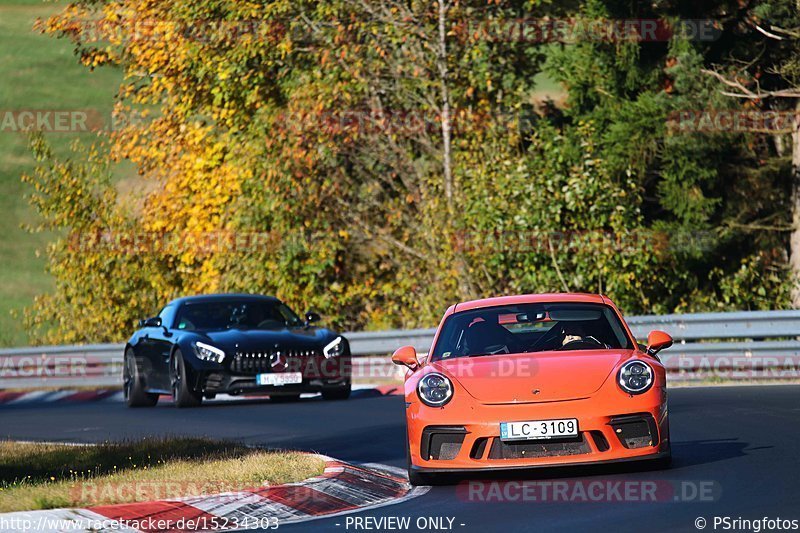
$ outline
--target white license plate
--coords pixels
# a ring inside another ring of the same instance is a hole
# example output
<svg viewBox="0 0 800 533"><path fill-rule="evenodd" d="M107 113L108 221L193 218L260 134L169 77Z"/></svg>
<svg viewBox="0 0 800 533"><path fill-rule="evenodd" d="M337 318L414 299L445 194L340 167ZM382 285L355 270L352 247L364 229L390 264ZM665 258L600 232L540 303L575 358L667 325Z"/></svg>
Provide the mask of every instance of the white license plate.
<svg viewBox="0 0 800 533"><path fill-rule="evenodd" d="M289 372L287 373L279 373L257 374L256 381L258 385L264 385L279 386L291 384L299 384L303 381L301 372Z"/></svg>
<svg viewBox="0 0 800 533"><path fill-rule="evenodd" d="M555 420L512 422L505 422L500 424L501 434L501 440L507 441L518 440L529 440L574 437L578 436L578 423L577 419L557 419Z"/></svg>

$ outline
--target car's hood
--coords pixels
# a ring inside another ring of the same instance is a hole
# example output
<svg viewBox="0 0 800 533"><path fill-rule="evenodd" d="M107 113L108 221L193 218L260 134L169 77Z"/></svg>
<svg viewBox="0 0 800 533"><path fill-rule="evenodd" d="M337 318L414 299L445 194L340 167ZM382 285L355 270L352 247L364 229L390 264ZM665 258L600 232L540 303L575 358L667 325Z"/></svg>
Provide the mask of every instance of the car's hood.
<svg viewBox="0 0 800 533"><path fill-rule="evenodd" d="M251 352L268 351L274 348L288 348L307 349L318 348L325 345L336 337L335 332L322 328L300 328L287 328L276 330L264 330L232 329L221 331L205 332L201 335L206 337L210 343L227 351L236 352Z"/></svg>
<svg viewBox="0 0 800 533"><path fill-rule="evenodd" d="M540 352L528 354L504 354L475 357L466 357L432 362L429 366L457 380L471 396L483 403L505 403L557 401L589 397L601 387L622 361L628 359L633 352L629 350L612 351L606 350L584 350L564 352Z"/></svg>

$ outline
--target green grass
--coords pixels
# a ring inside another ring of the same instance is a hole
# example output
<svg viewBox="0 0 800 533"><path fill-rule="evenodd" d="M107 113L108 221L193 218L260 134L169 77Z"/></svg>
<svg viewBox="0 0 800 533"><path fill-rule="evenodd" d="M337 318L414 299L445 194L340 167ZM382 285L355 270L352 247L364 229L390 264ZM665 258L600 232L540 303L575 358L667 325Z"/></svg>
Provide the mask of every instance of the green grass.
<svg viewBox="0 0 800 533"><path fill-rule="evenodd" d="M28 443L0 441L0 512L6 512L63 507L80 507L219 493L300 481L321 474L325 464L319 457L299 452L265 451L226 442L192 438L167 439L146 439L137 442L109 443L93 446Z"/></svg>
<svg viewBox="0 0 800 533"><path fill-rule="evenodd" d="M0 0L0 110L53 109L95 109L107 116L113 103L113 96L122 77L118 70L102 69L92 72L80 65L73 53L74 46L67 39L58 39L34 32L32 26L37 17L44 18L58 11L65 4L33 0ZM50 236L46 234L31 234L20 228L21 224L36 222L35 214L24 199L27 187L20 182L20 176L34 167L25 134L0 131L0 214L0 285L0 346L28 344L28 340L19 319L12 318L12 311L18 311L31 304L35 295L48 291L53 282L45 272L44 249ZM58 154L64 154L76 134L50 133L46 136ZM90 140L90 135L83 134L84 139ZM37 257L37 249L43 253Z"/></svg>

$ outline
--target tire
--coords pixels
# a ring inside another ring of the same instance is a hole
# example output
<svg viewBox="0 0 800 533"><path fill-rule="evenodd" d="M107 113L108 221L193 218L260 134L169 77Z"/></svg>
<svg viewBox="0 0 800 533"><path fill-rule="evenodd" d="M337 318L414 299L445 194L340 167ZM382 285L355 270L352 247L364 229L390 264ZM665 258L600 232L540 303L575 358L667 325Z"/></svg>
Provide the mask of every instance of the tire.
<svg viewBox="0 0 800 533"><path fill-rule="evenodd" d="M125 352L124 356L123 375L123 392L126 405L131 408L144 407L154 407L157 403L160 395L156 394L148 393L144 390L133 350L129 347Z"/></svg>
<svg viewBox="0 0 800 533"><path fill-rule="evenodd" d="M649 465L652 469L657 470L665 470L670 468L672 463L672 454L670 453L669 455L650 461Z"/></svg>
<svg viewBox="0 0 800 533"><path fill-rule="evenodd" d="M293 394L291 395L276 395L270 396L270 401L274 403L289 403L298 401L300 398L300 394Z"/></svg>
<svg viewBox="0 0 800 533"><path fill-rule="evenodd" d="M669 421L668 418L665 427L665 431L668 442L670 443L667 449L667 455L663 457L651 461L651 465L653 469L662 470L670 469L672 462L671 440L670 435Z"/></svg>
<svg viewBox="0 0 800 533"><path fill-rule="evenodd" d="M343 400L347 400L350 396L352 387L351 383L347 383L346 385L334 388L322 390L322 396L324 400L332 401Z"/></svg>
<svg viewBox="0 0 800 533"><path fill-rule="evenodd" d="M412 469L410 453L410 445L407 430L406 435L406 449L407 471L410 485L415 486L433 486L446 483L446 479L441 474L423 473L418 472Z"/></svg>
<svg viewBox="0 0 800 533"><path fill-rule="evenodd" d="M174 405L179 408L198 407L202 401L202 397L201 393L192 389L188 377L189 377L184 359L180 350L176 350L173 354L170 364L170 377L172 394Z"/></svg>
<svg viewBox="0 0 800 533"><path fill-rule="evenodd" d="M408 476L410 485L415 486L428 486L433 484L428 482L427 478L422 474L415 472L409 469L408 472Z"/></svg>
<svg viewBox="0 0 800 533"><path fill-rule="evenodd" d="M406 432L406 440L405 444L406 452L406 457L407 471L409 482L412 486L421 486L425 485L423 478L420 474L412 470L410 451L409 434L408 436L408 429Z"/></svg>

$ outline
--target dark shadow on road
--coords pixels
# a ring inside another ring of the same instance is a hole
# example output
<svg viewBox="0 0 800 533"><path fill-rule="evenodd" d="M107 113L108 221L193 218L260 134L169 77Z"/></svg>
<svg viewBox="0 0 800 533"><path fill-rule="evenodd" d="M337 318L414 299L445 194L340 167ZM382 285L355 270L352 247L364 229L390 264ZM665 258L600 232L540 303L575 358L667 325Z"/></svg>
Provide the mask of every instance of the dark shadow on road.
<svg viewBox="0 0 800 533"><path fill-rule="evenodd" d="M686 467L715 462L747 455L745 450L749 444L734 438L680 442L673 443L673 462L671 468L663 469L658 467L650 461L636 461L589 465L543 467L517 470L480 472L467 474L450 474L443 477L440 482L450 485L472 480L493 481L552 480L556 479L583 478L599 476L615 476L645 473L652 477L668 479L673 476L670 472Z"/></svg>
<svg viewBox="0 0 800 533"><path fill-rule="evenodd" d="M676 468L707 464L747 455L746 449L750 444L733 437L727 438L677 442L673 442L673 469ZM769 446L764 448L773 448Z"/></svg>

